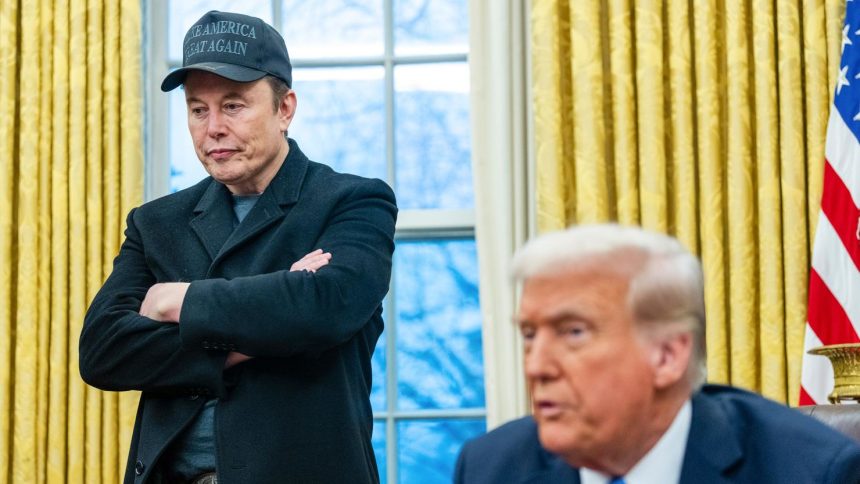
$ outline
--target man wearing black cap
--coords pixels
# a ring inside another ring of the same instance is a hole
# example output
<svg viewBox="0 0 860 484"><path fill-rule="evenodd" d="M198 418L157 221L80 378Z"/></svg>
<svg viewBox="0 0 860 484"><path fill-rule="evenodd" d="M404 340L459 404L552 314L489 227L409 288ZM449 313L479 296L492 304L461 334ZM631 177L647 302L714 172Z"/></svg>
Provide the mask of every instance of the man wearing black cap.
<svg viewBox="0 0 860 484"><path fill-rule="evenodd" d="M384 182L338 173L307 158L286 134L297 105L286 46L278 32L258 18L212 10L195 23L185 36L183 66L163 79L163 92L183 85L188 109L188 123L195 150L210 176L194 186L140 206L128 214L126 236L111 274L89 307L80 339L80 372L89 384L108 391L138 390L142 391L124 483L352 483L379 482L371 441L371 356L382 329L381 302L389 286L396 208L393 192Z"/></svg>

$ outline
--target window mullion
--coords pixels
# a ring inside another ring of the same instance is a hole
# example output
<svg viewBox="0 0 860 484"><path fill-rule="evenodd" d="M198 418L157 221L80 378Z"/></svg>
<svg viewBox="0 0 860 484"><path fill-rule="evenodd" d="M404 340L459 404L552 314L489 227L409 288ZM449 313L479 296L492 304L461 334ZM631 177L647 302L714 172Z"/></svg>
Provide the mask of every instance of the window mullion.
<svg viewBox="0 0 860 484"><path fill-rule="evenodd" d="M387 457L386 476L386 482L390 484L396 484L398 480L399 467L397 447L398 431L395 417L397 406L397 394L396 327L398 323L396 313L396 281L393 281L392 294L389 298L391 307L390 320L394 322L389 325L386 350L388 355L386 368L387 382L387 399L388 409L386 421L386 453ZM386 157L387 179L390 186L396 190L395 153L395 141L393 57L394 50L393 13L393 0L383 0L384 42L385 102Z"/></svg>
<svg viewBox="0 0 860 484"><path fill-rule="evenodd" d="M282 16L283 6L281 0L274 0L271 2L272 20L273 18L272 26L277 30L283 34L283 25Z"/></svg>
<svg viewBox="0 0 860 484"><path fill-rule="evenodd" d="M384 57L385 79L386 137L386 153L388 182L396 191L395 150L395 130L394 55L393 8L393 0L384 0Z"/></svg>
<svg viewBox="0 0 860 484"><path fill-rule="evenodd" d="M397 436L395 416L397 412L397 372L396 357L397 326L396 305L397 287L396 282L393 278L387 301L388 323L386 330L386 366L385 370L386 380L386 388L385 437L387 467L386 471L387 482L393 484L397 483Z"/></svg>

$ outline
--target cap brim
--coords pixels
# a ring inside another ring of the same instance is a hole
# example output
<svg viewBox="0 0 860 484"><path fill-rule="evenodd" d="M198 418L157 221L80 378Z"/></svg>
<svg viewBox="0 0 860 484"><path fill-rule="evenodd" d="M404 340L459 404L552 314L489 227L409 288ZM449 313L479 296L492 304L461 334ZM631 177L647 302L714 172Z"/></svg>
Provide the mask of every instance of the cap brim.
<svg viewBox="0 0 860 484"><path fill-rule="evenodd" d="M187 73L194 70L208 72L238 82L250 82L260 79L266 75L266 72L232 64L213 62L205 62L187 66L173 71L166 76L161 85L161 91L168 92L184 83Z"/></svg>

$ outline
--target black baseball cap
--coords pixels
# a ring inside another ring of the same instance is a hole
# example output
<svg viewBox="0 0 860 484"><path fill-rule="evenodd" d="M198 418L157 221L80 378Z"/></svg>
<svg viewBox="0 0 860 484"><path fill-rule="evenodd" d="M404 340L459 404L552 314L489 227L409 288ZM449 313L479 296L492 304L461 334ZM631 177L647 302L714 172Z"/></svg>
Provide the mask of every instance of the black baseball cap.
<svg viewBox="0 0 860 484"><path fill-rule="evenodd" d="M291 65L284 39L274 28L258 18L241 14L213 11L204 14L188 31L183 41L183 60L182 67L168 74L162 82L161 90L167 93L183 83L188 72L192 70L206 71L237 82L248 82L257 80L269 74L281 79L290 87L292 83Z"/></svg>

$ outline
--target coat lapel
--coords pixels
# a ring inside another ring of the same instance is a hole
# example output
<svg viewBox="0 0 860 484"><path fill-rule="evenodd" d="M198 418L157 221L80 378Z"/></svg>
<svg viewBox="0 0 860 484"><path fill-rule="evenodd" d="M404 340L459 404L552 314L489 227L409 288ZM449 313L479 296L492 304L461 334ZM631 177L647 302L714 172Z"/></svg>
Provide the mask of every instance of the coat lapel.
<svg viewBox="0 0 860 484"><path fill-rule="evenodd" d="M698 391L692 399L692 421L680 477L680 483L709 483L732 482L726 473L744 458L736 427L723 409L706 395Z"/></svg>
<svg viewBox="0 0 860 484"><path fill-rule="evenodd" d="M289 144L290 149L286 159L277 173L253 208L239 226L233 229L235 217L233 210L233 202L229 190L222 184L213 180L195 209L200 214L190 222L193 229L206 247L208 253L213 260L210 270L219 262L248 240L255 236L286 216L289 207L297 202L308 167L309 161L291 138Z"/></svg>
<svg viewBox="0 0 860 484"><path fill-rule="evenodd" d="M267 190L262 195L242 222L230 235L224 244L213 262L217 262L222 259L246 241L284 217L284 211L279 205L269 190Z"/></svg>
<svg viewBox="0 0 860 484"><path fill-rule="evenodd" d="M194 209L196 217L191 220L190 226L205 247L210 259L214 260L232 232L234 216L230 191L222 184L212 180Z"/></svg>

